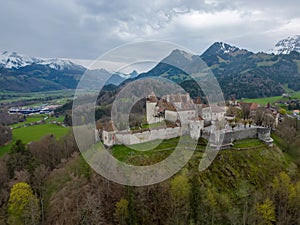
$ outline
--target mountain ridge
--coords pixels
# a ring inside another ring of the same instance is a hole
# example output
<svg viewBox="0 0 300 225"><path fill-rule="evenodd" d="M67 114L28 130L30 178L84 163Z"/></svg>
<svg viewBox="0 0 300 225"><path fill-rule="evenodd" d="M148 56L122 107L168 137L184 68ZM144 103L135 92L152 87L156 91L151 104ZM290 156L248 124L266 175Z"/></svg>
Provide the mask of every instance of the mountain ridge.
<svg viewBox="0 0 300 225"><path fill-rule="evenodd" d="M300 53L300 35L294 35L281 40L278 42L276 44L274 48L268 51L268 53L272 54L272 53L276 55L283 54L289 54L293 51Z"/></svg>
<svg viewBox="0 0 300 225"><path fill-rule="evenodd" d="M102 70L88 70L67 60L53 59L43 59L24 56L23 62L20 54L4 52L0 58L0 83L0 90L19 91L37 91L67 89L75 89L82 75L87 71L103 77L103 82L105 82L109 90L118 90L129 82L147 77L160 77L168 79L180 85L194 95L200 92L192 80L191 74L199 72L203 68L213 73L220 84L226 99L233 95L237 98L253 98L280 95L285 92L282 86L287 85L287 87L296 91L300 90L300 53L293 51L287 54L283 54L275 55L262 52L256 53L222 42L215 42L210 46L200 55L194 55L178 49L175 49L150 70L139 74L135 71L130 74L125 74L118 72L110 72ZM10 60L6 60L8 56L12 56Z"/></svg>
<svg viewBox="0 0 300 225"><path fill-rule="evenodd" d="M67 69L71 70L72 69L86 69L83 66L76 64L69 60L65 60L57 58L42 58L32 57L21 54L15 52L11 52L5 51L0 54L0 67L3 67L7 69L19 69L23 67L28 66L35 64L40 65L44 65L48 66L53 69L62 70Z"/></svg>
<svg viewBox="0 0 300 225"><path fill-rule="evenodd" d="M225 98L228 99L232 96L239 98L251 98L266 97L280 95L285 92L283 86L286 85L290 88L296 91L300 90L300 76L299 72L300 66L300 53L294 52L279 55L269 54L262 52L256 53L221 42L215 42L201 55L191 55L181 50L174 50L153 68L146 72L140 74L137 78L127 80L120 84L120 88L129 82L147 77L161 77L169 79L181 86L195 98L201 91L189 74L196 73L202 70L201 63L207 64L206 69L211 71L218 81L223 91Z"/></svg>

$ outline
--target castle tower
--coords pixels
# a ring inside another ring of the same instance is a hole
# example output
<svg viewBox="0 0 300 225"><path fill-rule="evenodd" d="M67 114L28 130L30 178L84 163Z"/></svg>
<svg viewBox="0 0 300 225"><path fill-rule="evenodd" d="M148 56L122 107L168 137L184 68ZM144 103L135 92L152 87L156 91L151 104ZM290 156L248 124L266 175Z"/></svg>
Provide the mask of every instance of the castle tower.
<svg viewBox="0 0 300 225"><path fill-rule="evenodd" d="M202 130L204 129L204 121L202 117L198 117L194 118L195 119L189 121L189 132L192 139L196 140L200 138Z"/></svg>
<svg viewBox="0 0 300 225"><path fill-rule="evenodd" d="M198 96L194 102L196 110L196 115L202 117L202 102L200 97Z"/></svg>
<svg viewBox="0 0 300 225"><path fill-rule="evenodd" d="M116 141L115 138L115 134L117 130L113 123L113 121L109 121L109 122L105 128L104 130L103 128L102 136L104 145L111 147L111 146L115 145Z"/></svg>
<svg viewBox="0 0 300 225"><path fill-rule="evenodd" d="M146 111L147 123L150 124L156 123L157 121L155 115L156 117L156 106L158 101L156 96L154 92L152 91L150 95L147 97L146 106Z"/></svg>

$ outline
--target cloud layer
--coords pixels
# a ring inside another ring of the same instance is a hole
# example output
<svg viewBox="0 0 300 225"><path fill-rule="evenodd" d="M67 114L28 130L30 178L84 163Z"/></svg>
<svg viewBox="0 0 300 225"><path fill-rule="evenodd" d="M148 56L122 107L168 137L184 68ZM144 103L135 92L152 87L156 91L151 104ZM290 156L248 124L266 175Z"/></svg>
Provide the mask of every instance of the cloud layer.
<svg viewBox="0 0 300 225"><path fill-rule="evenodd" d="M136 0L114 0L110 1L102 0L66 0L62 1L54 0L14 0L8 1L0 0L1 5L0 12L0 24L1 28L0 51L8 50L34 56L91 59L96 58L110 49L129 42L149 40L161 40L173 42L188 48L195 52L200 54L211 44L215 41L224 41L252 51L265 51L273 47L278 40L299 33L300 27L300 15L298 11L300 7L300 2L296 0L277 1L271 0L262 1L224 0L199 0L195 1L167 0L140 1Z"/></svg>

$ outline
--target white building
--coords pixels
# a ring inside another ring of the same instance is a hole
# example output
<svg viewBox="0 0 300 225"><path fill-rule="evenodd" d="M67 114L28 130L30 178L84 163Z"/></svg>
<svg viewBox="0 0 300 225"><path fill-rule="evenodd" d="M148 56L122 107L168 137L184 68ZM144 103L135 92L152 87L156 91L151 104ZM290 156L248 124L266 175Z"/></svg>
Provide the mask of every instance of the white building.
<svg viewBox="0 0 300 225"><path fill-rule="evenodd" d="M158 100L154 93L152 92L147 99L146 107L147 121L150 124L163 121L164 120L175 122L178 120L183 124L188 124L188 121L201 116L201 101L198 100L194 103L189 94L177 94L167 95Z"/></svg>
<svg viewBox="0 0 300 225"><path fill-rule="evenodd" d="M207 106L207 105L202 107L202 116L203 118L206 122L219 120L225 116L226 112L226 111L225 107L221 107L216 105Z"/></svg>

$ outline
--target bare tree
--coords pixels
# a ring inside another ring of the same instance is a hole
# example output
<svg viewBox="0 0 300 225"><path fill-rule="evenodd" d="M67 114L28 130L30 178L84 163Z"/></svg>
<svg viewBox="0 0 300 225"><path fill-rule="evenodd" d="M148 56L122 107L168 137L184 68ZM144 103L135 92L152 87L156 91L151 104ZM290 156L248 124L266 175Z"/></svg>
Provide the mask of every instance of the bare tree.
<svg viewBox="0 0 300 225"><path fill-rule="evenodd" d="M40 207L41 209L41 218L44 223L45 218L44 211L44 197L46 188L44 184L45 181L47 176L49 173L49 168L42 164L35 169L33 173L32 180L34 190L38 193Z"/></svg>
<svg viewBox="0 0 300 225"><path fill-rule="evenodd" d="M105 224L104 222L103 211L100 209L103 209L103 207L101 203L101 199L97 196L90 193L87 193L85 201L82 208L81 214L81 218L79 224L82 225L98 225Z"/></svg>
<svg viewBox="0 0 300 225"><path fill-rule="evenodd" d="M251 103L246 103L242 102L244 103L240 103L241 111L242 109L243 119L246 120L244 119L249 119L250 115L250 109Z"/></svg>
<svg viewBox="0 0 300 225"><path fill-rule="evenodd" d="M286 116L280 124L276 130L276 134L283 140L284 145L286 149L286 151L290 151L292 149L293 145L297 140L299 137L299 133L297 132L295 123L294 119L290 118Z"/></svg>

